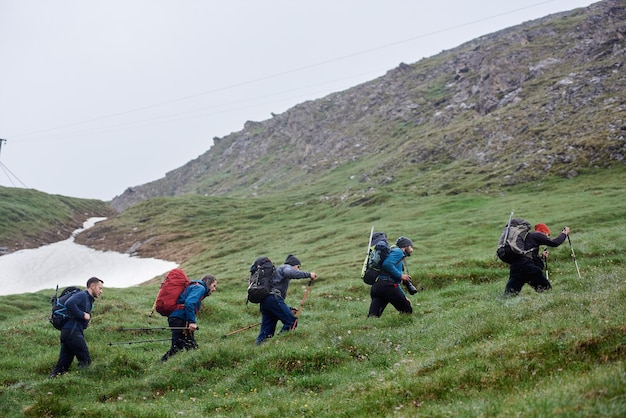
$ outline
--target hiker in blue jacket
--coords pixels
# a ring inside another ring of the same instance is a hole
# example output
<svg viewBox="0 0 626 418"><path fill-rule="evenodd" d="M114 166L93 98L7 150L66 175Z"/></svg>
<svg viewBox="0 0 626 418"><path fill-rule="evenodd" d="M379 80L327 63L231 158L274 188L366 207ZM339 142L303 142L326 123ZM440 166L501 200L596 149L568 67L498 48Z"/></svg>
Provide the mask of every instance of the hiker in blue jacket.
<svg viewBox="0 0 626 418"><path fill-rule="evenodd" d="M66 301L66 306L69 313L69 318L61 330L60 339L61 346L58 361L50 376L52 378L56 377L68 371L75 356L78 361L78 367L83 368L88 367L91 363L91 356L84 335L84 330L90 325L91 319L91 313L95 299L100 297L103 291L103 281L95 277L91 277L86 284L86 290L75 294Z"/></svg>
<svg viewBox="0 0 626 418"><path fill-rule="evenodd" d="M404 273L404 266L405 258L410 256L413 251L413 243L411 239L400 236L396 241L396 247L393 248L383 262L382 267L382 271L377 280L372 286L370 291L371 301L368 317L380 317L388 304L390 303L401 313L411 314L413 312L411 301L408 299L401 286L402 282L407 283L411 281L411 275Z"/></svg>
<svg viewBox="0 0 626 418"><path fill-rule="evenodd" d="M297 318L292 309L285 302L290 279L300 279L309 278L314 281L317 277L315 272L300 271L301 264L300 260L291 254L286 257L285 263L276 268L273 283L273 288L269 295L264 298L260 304L260 311L262 315L261 329L256 341L257 345L274 336L278 320L284 323L280 332L287 332L294 328L297 321Z"/></svg>
<svg viewBox="0 0 626 418"><path fill-rule="evenodd" d="M191 281L190 285L185 289L178 299L177 303L184 304L184 309L179 309L172 312L168 317L168 323L171 330L171 348L161 357L161 361L167 361L170 357L183 350L197 349L198 345L193 334L197 328L197 314L201 307L202 300L207 297L216 290L217 280L215 276L208 274L200 280Z"/></svg>

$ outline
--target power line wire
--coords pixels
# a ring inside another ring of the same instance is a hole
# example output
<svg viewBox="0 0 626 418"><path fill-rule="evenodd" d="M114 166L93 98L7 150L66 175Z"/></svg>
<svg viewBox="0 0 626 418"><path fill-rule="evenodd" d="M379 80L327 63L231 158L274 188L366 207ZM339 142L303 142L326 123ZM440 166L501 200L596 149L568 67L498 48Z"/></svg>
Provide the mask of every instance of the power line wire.
<svg viewBox="0 0 626 418"><path fill-rule="evenodd" d="M15 184L12 179L11 176L17 180L23 187L28 189L28 186L27 186L13 173L9 170L7 166L0 161L0 167L7 177L10 183L15 187Z"/></svg>
<svg viewBox="0 0 626 418"><path fill-rule="evenodd" d="M314 68L381 50L451 31L522 11L557 1L558 0L546 0L537 3L505 12L427 33L419 35L402 40L363 50L311 64L253 79L232 84L226 86L208 90L199 93L149 105L139 107L102 116L84 120L56 127L43 129L23 134L13 135L11 137L25 137L85 124L97 121L108 119L155 108L204 96L245 86Z"/></svg>

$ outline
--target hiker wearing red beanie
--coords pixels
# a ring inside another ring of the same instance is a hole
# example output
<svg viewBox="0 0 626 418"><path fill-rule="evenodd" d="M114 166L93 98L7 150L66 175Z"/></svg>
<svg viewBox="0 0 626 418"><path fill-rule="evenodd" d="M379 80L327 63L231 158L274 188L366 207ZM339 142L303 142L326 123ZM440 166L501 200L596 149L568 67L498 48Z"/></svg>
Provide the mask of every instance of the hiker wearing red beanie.
<svg viewBox="0 0 626 418"><path fill-rule="evenodd" d="M548 252L546 248L539 256L539 250L541 245L552 247L557 247L563 243L567 237L570 231L569 227L564 227L561 233L554 239L549 238L550 230L546 224L540 223L535 225L534 231L528 233L524 242L524 248L528 252L526 256L521 256L510 264L510 271L509 280L505 289L505 296L515 296L519 294L524 284L530 285L535 291L540 292L551 289L552 287L549 281L545 276L543 272L544 268L544 261L547 260Z"/></svg>

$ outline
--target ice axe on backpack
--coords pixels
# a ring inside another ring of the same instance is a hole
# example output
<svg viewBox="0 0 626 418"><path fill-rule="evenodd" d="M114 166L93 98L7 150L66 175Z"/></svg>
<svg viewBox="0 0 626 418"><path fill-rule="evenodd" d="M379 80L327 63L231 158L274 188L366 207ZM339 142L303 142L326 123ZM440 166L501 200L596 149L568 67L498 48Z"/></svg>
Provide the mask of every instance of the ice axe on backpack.
<svg viewBox="0 0 626 418"><path fill-rule="evenodd" d="M374 226L372 226L369 239L367 248L365 253L365 257L362 268L361 277L362 278L364 277L367 269L369 255L370 253L370 248L372 244L372 240L374 231Z"/></svg>
<svg viewBox="0 0 626 418"><path fill-rule="evenodd" d="M309 281L305 291L299 308L295 314L296 318L295 322L294 323L291 328L291 332L295 329L297 325L298 319L302 310L309 291L313 281L312 279Z"/></svg>

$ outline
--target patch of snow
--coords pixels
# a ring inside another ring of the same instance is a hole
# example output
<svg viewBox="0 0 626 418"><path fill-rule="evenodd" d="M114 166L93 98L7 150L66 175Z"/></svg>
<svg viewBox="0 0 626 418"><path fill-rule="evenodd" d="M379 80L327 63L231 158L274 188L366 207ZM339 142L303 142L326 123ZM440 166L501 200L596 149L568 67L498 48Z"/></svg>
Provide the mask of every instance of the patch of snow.
<svg viewBox="0 0 626 418"><path fill-rule="evenodd" d="M84 288L88 279L94 276L103 280L105 287L123 288L137 285L177 267L178 263L151 258L140 258L111 251L98 251L74 242L74 237L80 232L107 218L91 218L83 224L83 228L74 231L69 239L37 248L17 251L0 257L0 295L35 292L39 290L61 288L72 285Z"/></svg>

